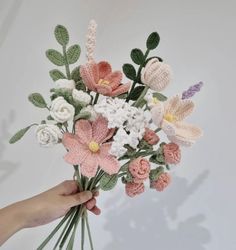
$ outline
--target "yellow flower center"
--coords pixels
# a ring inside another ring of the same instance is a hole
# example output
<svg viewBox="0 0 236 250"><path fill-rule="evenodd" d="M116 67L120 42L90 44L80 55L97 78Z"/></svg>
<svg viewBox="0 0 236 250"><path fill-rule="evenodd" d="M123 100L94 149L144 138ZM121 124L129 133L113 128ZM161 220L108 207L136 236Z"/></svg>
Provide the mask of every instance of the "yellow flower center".
<svg viewBox="0 0 236 250"><path fill-rule="evenodd" d="M168 122L172 122L176 121L176 116L172 114L168 113L164 115L164 119L168 121Z"/></svg>
<svg viewBox="0 0 236 250"><path fill-rule="evenodd" d="M153 97L151 102L152 104L156 104L160 101L155 97Z"/></svg>
<svg viewBox="0 0 236 250"><path fill-rule="evenodd" d="M90 151L94 153L98 152L100 148L99 144L97 142L93 141L91 141L88 146Z"/></svg>
<svg viewBox="0 0 236 250"><path fill-rule="evenodd" d="M104 79L100 79L98 83L100 85L108 85L111 83L109 81Z"/></svg>

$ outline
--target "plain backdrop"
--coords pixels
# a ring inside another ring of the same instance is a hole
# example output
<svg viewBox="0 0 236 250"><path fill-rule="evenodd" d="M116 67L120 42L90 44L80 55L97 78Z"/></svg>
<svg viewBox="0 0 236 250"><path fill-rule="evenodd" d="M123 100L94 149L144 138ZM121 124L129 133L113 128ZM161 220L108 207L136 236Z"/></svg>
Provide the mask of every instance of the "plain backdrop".
<svg viewBox="0 0 236 250"><path fill-rule="evenodd" d="M0 0L0 160L0 207L36 194L72 177L73 171L71 167L63 162L64 149L60 146L49 149L40 148L35 139L34 130L30 131L23 140L13 146L8 144L9 137L17 130L33 122L41 121L48 113L32 106L27 99L28 93L39 92L49 99L49 90L54 85L47 72L54 67L45 57L45 50L49 48L59 49L53 35L54 26L61 23L68 28L71 36L71 43L79 43L83 49L80 64L85 62L84 44L87 25L90 19L96 19L98 26L96 60L109 60L115 69L121 69L123 63L130 62L129 54L132 48L138 47L144 50L146 37L153 31L158 31L161 37L161 44L156 52L173 68L174 80L164 93L168 95L180 93L191 85L201 80L205 83L201 93L194 97L196 104L195 114L188 120L203 127L204 135L191 149L183 149L182 163L173 170L173 183L163 194L149 190L143 195L130 200L124 193L124 186L120 183L112 192L100 194L98 202L103 211L100 217L90 216L92 231L97 250L141 250L145 249L180 250L236 250L235 232L236 216L235 190L236 186L235 176L236 172L235 163L235 98L236 84L235 80L236 36L236 1L192 0L145 0L122 0L118 1L104 0L50 0ZM58 222L44 226L21 231L9 240L1 249L6 250L31 250L36 248Z"/></svg>

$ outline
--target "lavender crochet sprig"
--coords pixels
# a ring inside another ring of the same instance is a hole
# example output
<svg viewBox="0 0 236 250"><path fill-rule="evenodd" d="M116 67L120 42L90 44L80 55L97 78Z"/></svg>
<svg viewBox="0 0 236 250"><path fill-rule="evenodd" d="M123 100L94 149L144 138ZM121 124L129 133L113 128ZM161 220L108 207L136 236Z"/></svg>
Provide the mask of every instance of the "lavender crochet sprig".
<svg viewBox="0 0 236 250"><path fill-rule="evenodd" d="M189 88L189 89L183 92L182 95L182 99L185 100L183 99L188 99L192 97L198 92L200 91L202 86L203 86L203 82L200 82L190 87Z"/></svg>

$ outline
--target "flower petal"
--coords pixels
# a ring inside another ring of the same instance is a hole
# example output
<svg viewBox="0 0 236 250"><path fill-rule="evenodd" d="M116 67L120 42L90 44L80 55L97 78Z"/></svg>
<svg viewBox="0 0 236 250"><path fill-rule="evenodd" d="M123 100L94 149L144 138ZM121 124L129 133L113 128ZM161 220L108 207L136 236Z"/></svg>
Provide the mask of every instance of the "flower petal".
<svg viewBox="0 0 236 250"><path fill-rule="evenodd" d="M104 142L105 137L106 138L109 131L108 126L108 122L104 117L100 116L92 123L92 137L95 142L100 143Z"/></svg>
<svg viewBox="0 0 236 250"><path fill-rule="evenodd" d="M98 69L99 75L99 79L104 79L107 75L111 73L112 71L111 65L107 62L106 61L102 61L98 63Z"/></svg>
<svg viewBox="0 0 236 250"><path fill-rule="evenodd" d="M91 141L92 137L92 128L91 124L88 120L84 120L82 119L77 122L76 121L75 128L75 133L77 136L79 141L84 144L88 144Z"/></svg>
<svg viewBox="0 0 236 250"><path fill-rule="evenodd" d="M158 102L158 103L154 105L151 109L151 111L152 119L154 123L157 127L161 127L161 123L163 119L164 113L164 106L162 102Z"/></svg>
<svg viewBox="0 0 236 250"><path fill-rule="evenodd" d="M179 96L177 95L175 96L174 96L169 99L165 102L165 114L169 113L174 115L176 111L177 110L178 110L181 104L181 100Z"/></svg>
<svg viewBox="0 0 236 250"><path fill-rule="evenodd" d="M176 131L175 124L172 123L167 121L164 119L161 126L162 130L166 133L166 135L170 136L174 136L176 133Z"/></svg>
<svg viewBox="0 0 236 250"><path fill-rule="evenodd" d="M106 155L99 155L98 158L98 163L101 168L102 169L107 173L110 175L118 173L118 172L120 168L119 162L114 156L108 155L104 156Z"/></svg>
<svg viewBox="0 0 236 250"><path fill-rule="evenodd" d="M94 177L96 174L98 166L98 158L96 154L90 153L86 158L83 163L82 163L80 167L81 167L81 174L87 177Z"/></svg>
<svg viewBox="0 0 236 250"><path fill-rule="evenodd" d="M88 63L85 65L81 65L80 68L80 73L83 80L85 84L90 90L94 91L95 89L96 83L98 82L99 78L98 67L96 63L94 62L90 62L92 63Z"/></svg>
<svg viewBox="0 0 236 250"><path fill-rule="evenodd" d="M178 108L175 112L175 115L178 121L180 121L184 120L187 116L191 114L194 108L194 103L190 100L181 100L180 104Z"/></svg>
<svg viewBox="0 0 236 250"><path fill-rule="evenodd" d="M184 146L191 146L198 138L202 136L202 130L199 128L193 125L182 122L179 122L175 123L175 132L176 132L175 136L169 138L171 141L177 144Z"/></svg>
<svg viewBox="0 0 236 250"><path fill-rule="evenodd" d="M116 89L112 91L111 95L112 97L114 96L118 96L124 93L128 92L129 88L130 90L130 85L132 84L128 83L126 84L122 84L116 88Z"/></svg>
<svg viewBox="0 0 236 250"><path fill-rule="evenodd" d="M63 136L62 143L69 152L64 156L64 160L68 163L74 165L80 164L87 156L89 152L89 151L84 145L79 142L77 136L74 135L69 133L65 133Z"/></svg>
<svg viewBox="0 0 236 250"><path fill-rule="evenodd" d="M107 143L103 143L100 147L100 153L99 154L101 157L109 155L109 152L111 148L112 144L111 142Z"/></svg>
<svg viewBox="0 0 236 250"><path fill-rule="evenodd" d="M113 90L117 88L121 83L122 77L122 72L120 71L115 71L111 73L105 77L105 81L106 80L108 81L110 86L111 86Z"/></svg>
<svg viewBox="0 0 236 250"><path fill-rule="evenodd" d="M112 89L110 85L101 84L97 84L96 87L96 91L101 94L106 96L110 96L112 91Z"/></svg>

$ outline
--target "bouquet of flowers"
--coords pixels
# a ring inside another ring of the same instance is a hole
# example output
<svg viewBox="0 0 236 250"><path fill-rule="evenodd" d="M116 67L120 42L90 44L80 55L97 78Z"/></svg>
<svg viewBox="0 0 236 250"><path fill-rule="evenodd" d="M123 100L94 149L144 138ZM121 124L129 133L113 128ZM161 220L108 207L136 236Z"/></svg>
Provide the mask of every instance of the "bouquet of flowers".
<svg viewBox="0 0 236 250"><path fill-rule="evenodd" d="M151 33L147 38L145 51L136 48L131 51L132 64L127 63L123 65L123 71L113 71L111 65L106 61L95 62L94 55L97 23L92 20L89 24L86 40L86 51L87 63L75 66L72 71L70 66L78 62L81 50L78 44L68 47L69 37L67 29L61 25L56 26L54 34L57 41L61 46L62 52L52 49L46 50L46 56L54 65L65 68L65 73L58 69L54 69L48 72L55 83L51 91L50 104L38 93L30 94L28 99L36 107L49 110L47 118L39 123L34 123L18 132L10 139L10 143L14 143L23 137L32 126L36 126L36 136L40 146L49 147L61 143L65 148L64 161L74 167L74 177L81 191L88 190L94 192L101 190L108 191L115 187L119 179L124 184L126 194L131 197L139 195L145 191L145 182L149 182L149 187L158 191L163 191L171 182L170 169L181 161L181 146L191 146L202 134L201 129L184 121L193 111L194 104L190 98L202 87L202 82L194 85L180 95L173 96L169 98L160 93L168 86L171 80L171 70L169 65L163 62L163 58L148 55L158 46L160 38L157 32ZM61 229L61 233L53 249L61 248L73 249L77 227L81 222L81 249L84 249L85 228L87 232L91 249L94 249L88 220L86 205L80 205L70 210L46 239L37 249L43 249L52 237ZM129 79L127 83L122 83L123 74ZM159 137L162 131L166 135L163 142Z"/></svg>

